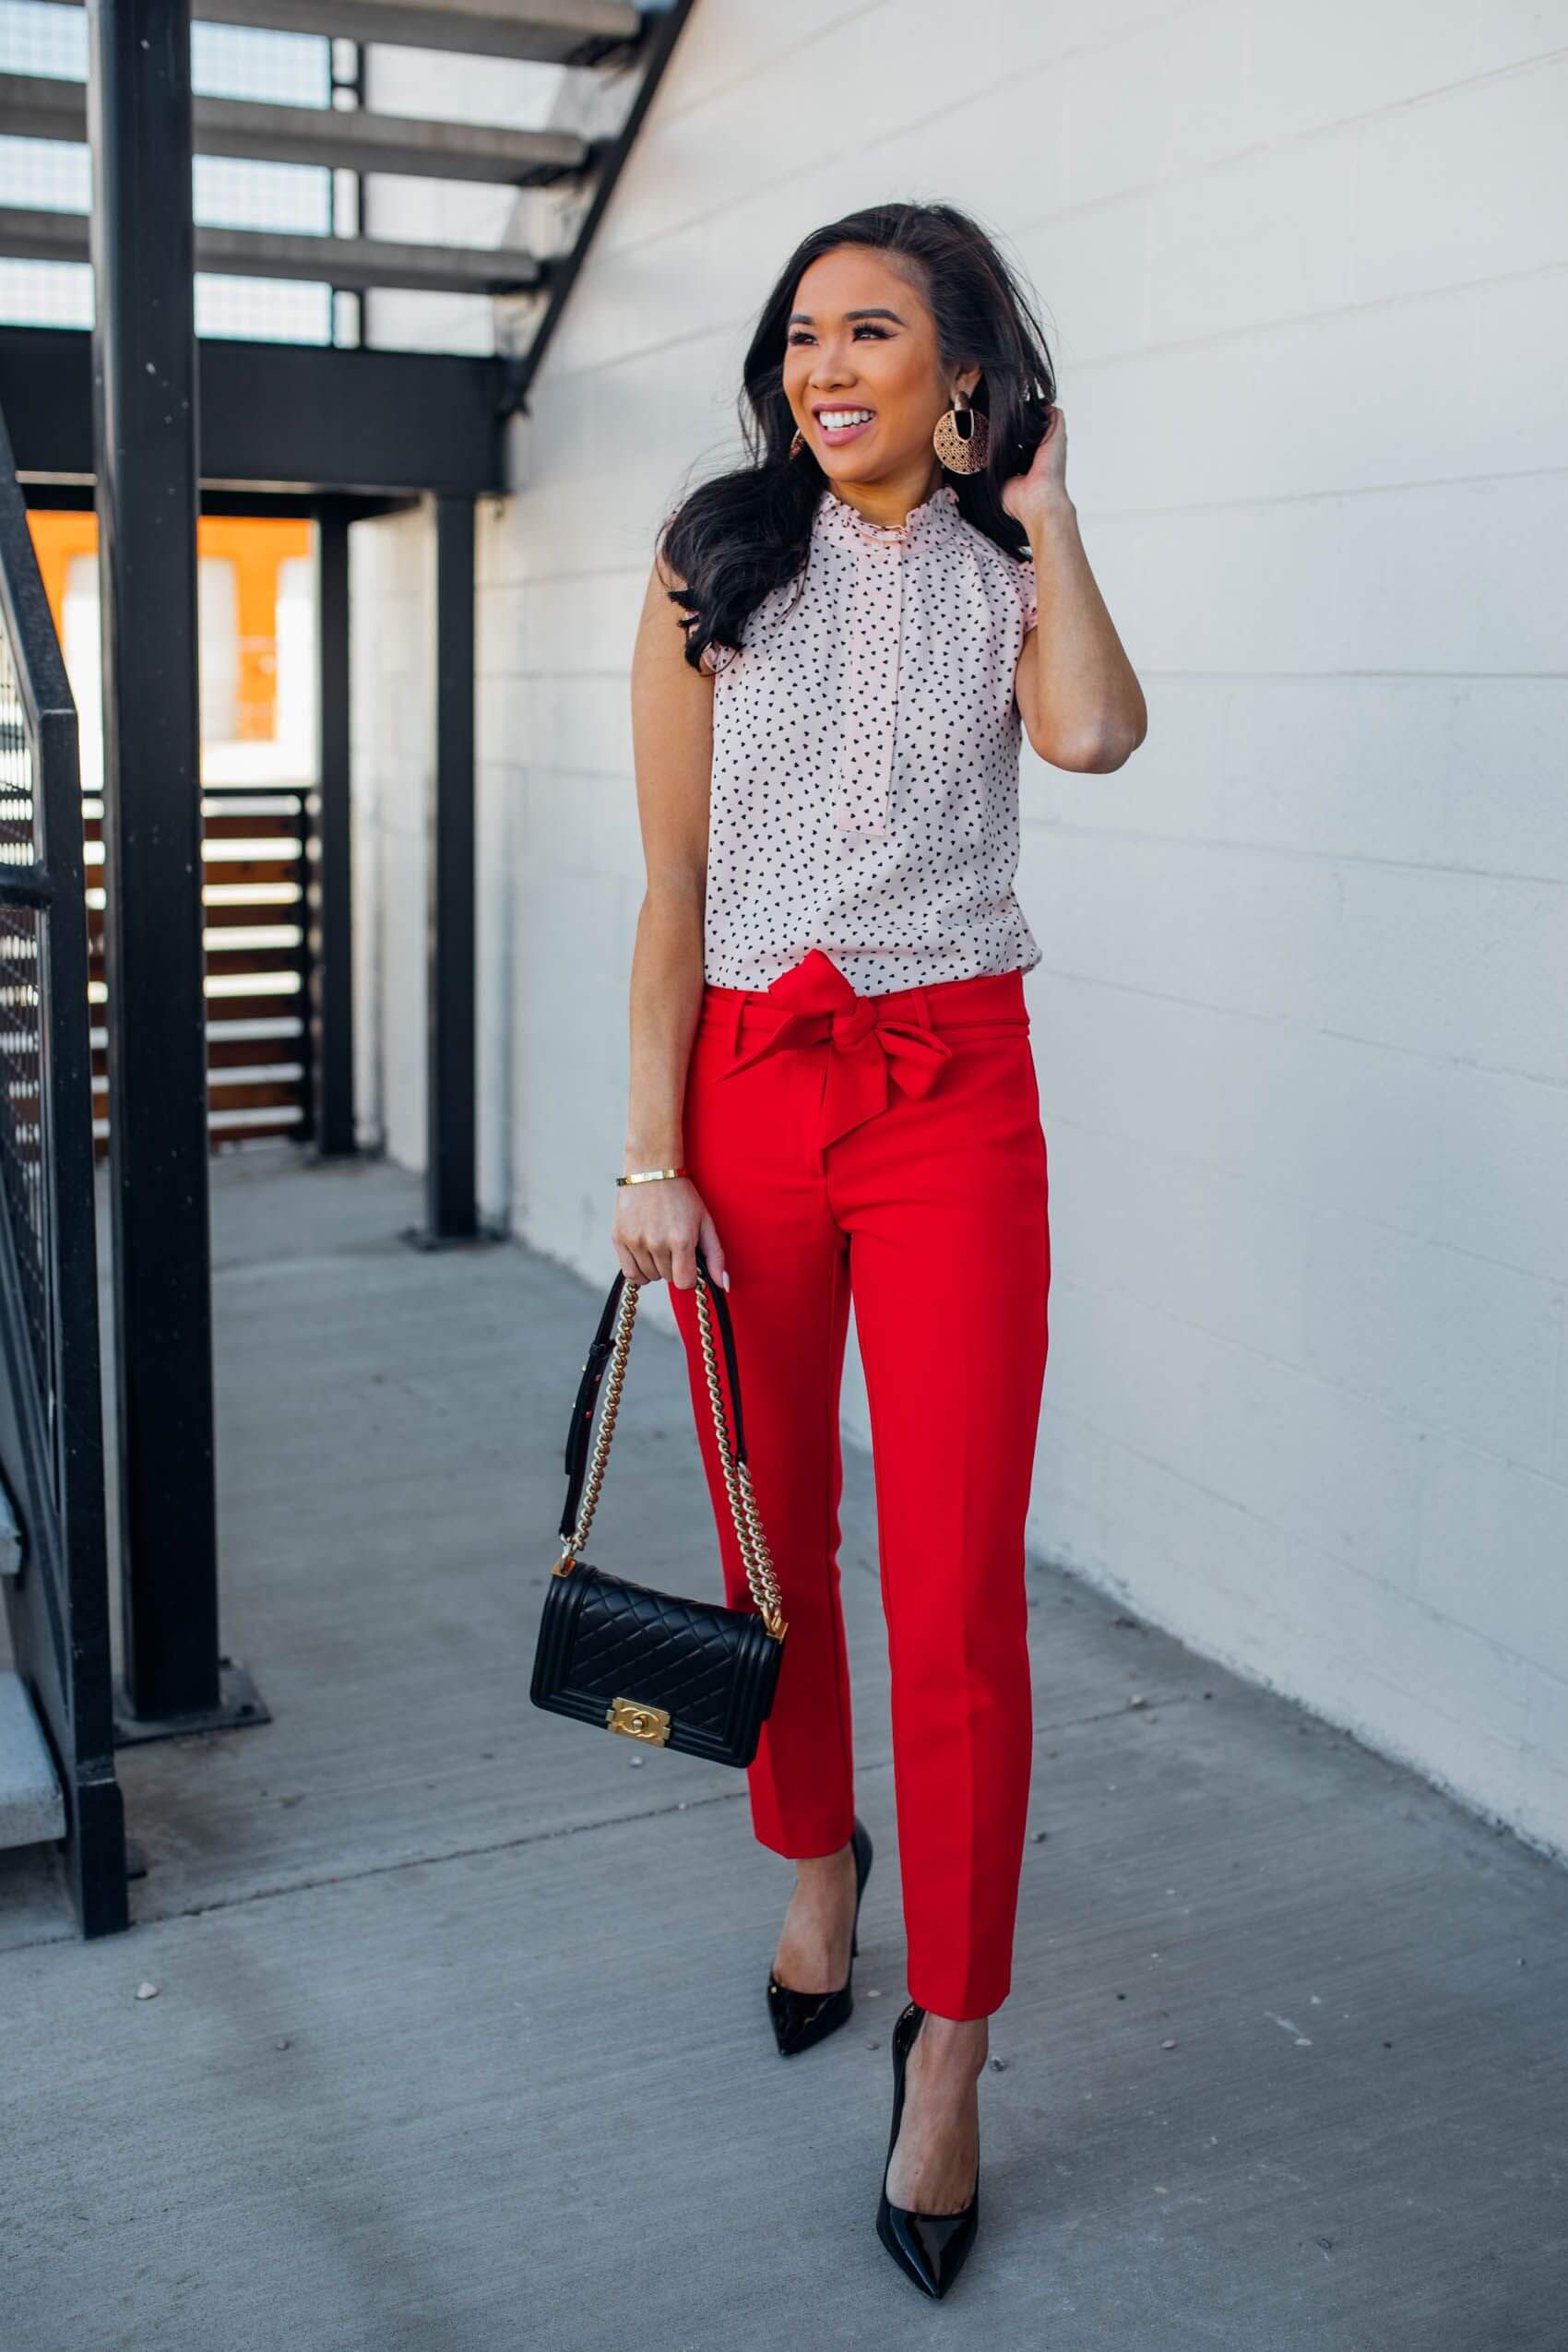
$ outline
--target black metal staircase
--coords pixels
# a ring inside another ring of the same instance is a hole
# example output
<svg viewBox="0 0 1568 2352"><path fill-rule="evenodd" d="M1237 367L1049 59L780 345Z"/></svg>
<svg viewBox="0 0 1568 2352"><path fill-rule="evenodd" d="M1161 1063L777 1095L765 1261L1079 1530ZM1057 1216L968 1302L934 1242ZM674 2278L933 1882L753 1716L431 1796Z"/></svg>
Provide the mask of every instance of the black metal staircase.
<svg viewBox="0 0 1568 2352"><path fill-rule="evenodd" d="M83 1932L95 1936L126 1926L125 1847L112 1725L81 805L76 715L3 425L0 421L0 1480L4 1486L0 1579L15 1669L0 1685L0 1845L62 1839L70 1889Z"/></svg>
<svg viewBox="0 0 1568 2352"><path fill-rule="evenodd" d="M314 1134L324 1153L352 1151L348 537L354 523L416 504L428 511L436 561L431 803L429 1147L426 1244L474 1239L474 502L505 487L504 448L694 0L196 0L199 19L315 37L332 51L319 106L192 92L185 0L95 0L87 78L21 72L0 51L0 137L89 146L95 212L0 206L0 258L91 263L95 327L0 326L0 403L12 440L0 457L6 656L0 691L0 1575L18 1674L0 1694L0 1758L18 1728L18 1694L47 1752L31 1826L64 1836L85 1931L126 1924L124 1833L114 1744L268 1720L266 1706L219 1640L211 1372L195 536L197 512L311 515L317 525L320 732L307 937ZM110 1688L93 1255L91 1096L74 713L30 545L24 505L97 505L103 640L106 961L123 1688ZM549 126L430 120L367 109L365 65L385 46L558 66L563 78ZM193 170L213 155L320 168L330 194L319 235L194 221ZM382 174L515 188L501 242L485 247L364 233L364 184ZM192 286L201 273L327 287L328 329L315 341L196 337ZM380 291L497 299L490 355L376 347Z"/></svg>
<svg viewBox="0 0 1568 2352"><path fill-rule="evenodd" d="M198 225L196 233L196 268L227 276L326 282L342 289L540 295L533 334L508 350L507 405L521 398L692 3L638 8L623 0L203 0L194 12L200 20L462 54L556 65L593 83L569 108L574 116L612 125L593 137L573 127L541 129L410 118L335 104L315 107L197 95L191 105L194 152L352 171L552 191L570 234L546 253L516 244L470 248L428 242ZM79 144L88 138L87 86L60 77L0 71L0 135ZM89 221L81 212L0 206L0 257L83 263L89 257Z"/></svg>

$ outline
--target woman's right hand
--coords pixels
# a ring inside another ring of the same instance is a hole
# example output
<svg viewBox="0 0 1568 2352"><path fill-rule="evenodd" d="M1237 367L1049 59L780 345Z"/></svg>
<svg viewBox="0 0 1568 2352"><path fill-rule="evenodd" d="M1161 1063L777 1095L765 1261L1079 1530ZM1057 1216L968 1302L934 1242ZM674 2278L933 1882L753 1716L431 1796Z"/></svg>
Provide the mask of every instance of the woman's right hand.
<svg viewBox="0 0 1568 2352"><path fill-rule="evenodd" d="M659 1178L617 1188L612 1240L626 1278L638 1285L664 1279L683 1289L695 1289L696 1279L695 1250L700 1245L714 1281L730 1288L718 1232L695 1184L688 1177Z"/></svg>

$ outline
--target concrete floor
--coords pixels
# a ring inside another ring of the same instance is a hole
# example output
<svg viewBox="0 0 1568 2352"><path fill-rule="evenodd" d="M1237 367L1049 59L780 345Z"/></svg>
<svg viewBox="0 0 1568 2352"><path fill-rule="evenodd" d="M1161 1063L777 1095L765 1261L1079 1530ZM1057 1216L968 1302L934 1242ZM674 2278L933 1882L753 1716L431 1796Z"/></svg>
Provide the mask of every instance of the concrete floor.
<svg viewBox="0 0 1568 2352"><path fill-rule="evenodd" d="M870 1461L849 1461L843 1555L858 1716L860 1807L875 1838L850 2025L788 2066L774 2054L762 1996L789 1870L752 1842L741 1775L592 1735L528 1705L532 1641L561 1505L564 1423L603 1289L514 1247L422 1256L396 1238L419 1214L417 1189L387 1168L309 1172L282 1152L219 1166L215 1206L226 1646L251 1669L275 1719L262 1728L123 1752L129 1821L148 1859L126 1937L76 1942L44 1848L0 1859L3 2352L481 2352L869 2346L900 2341L1085 2352L1565 2352L1568 2335L1568 1876L1348 1740L1217 1669L1044 1565L1032 1574L1038 1747L1015 1979L982 2086L983 2227L966 2275L940 2307L904 2282L873 2237L903 1961ZM604 1563L678 1586L707 1507L676 1343L640 1329L592 1547Z"/></svg>

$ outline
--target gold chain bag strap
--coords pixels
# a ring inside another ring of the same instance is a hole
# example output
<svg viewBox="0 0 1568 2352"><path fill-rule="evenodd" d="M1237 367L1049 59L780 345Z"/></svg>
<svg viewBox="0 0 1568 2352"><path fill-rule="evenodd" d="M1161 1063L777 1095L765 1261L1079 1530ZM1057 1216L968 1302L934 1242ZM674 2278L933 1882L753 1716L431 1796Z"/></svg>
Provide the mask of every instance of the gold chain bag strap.
<svg viewBox="0 0 1568 2352"><path fill-rule="evenodd" d="M585 1363L566 1441L567 1499L559 1529L565 1545L552 1570L540 1625L529 1696L540 1706L645 1742L743 1767L753 1761L776 1690L786 1631L779 1592L748 1469L732 1324L725 1294L714 1284L699 1249L696 1287L698 1323L717 1443L737 1541L754 1607L749 1609L662 1593L617 1577L581 1558L600 1492L624 1383L639 1287L616 1274ZM731 1443L713 1336L717 1315L735 1414L735 1441ZM608 1366L604 1407L589 1456L588 1442L597 1394Z"/></svg>

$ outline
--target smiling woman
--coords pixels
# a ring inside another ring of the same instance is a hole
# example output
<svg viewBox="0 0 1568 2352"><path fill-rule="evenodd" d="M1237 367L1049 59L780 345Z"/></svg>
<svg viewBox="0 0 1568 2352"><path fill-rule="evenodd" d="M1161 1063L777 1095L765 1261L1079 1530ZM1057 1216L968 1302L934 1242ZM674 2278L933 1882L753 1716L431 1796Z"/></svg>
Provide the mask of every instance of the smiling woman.
<svg viewBox="0 0 1568 2352"><path fill-rule="evenodd" d="M1103 772L1121 766L1146 733L1146 702L1088 565L1065 482L1065 427L1043 332L1012 270L980 227L953 207L876 207L815 232L796 249L766 303L745 359L741 423L754 463L699 486L665 519L659 584L686 609L687 659L714 674L742 647L748 620L771 591L802 574L820 487L831 482L872 526L894 527L947 473L968 528L1032 569L1048 626L1029 638L1014 682L1022 727L1039 757L1063 768Z"/></svg>
<svg viewBox="0 0 1568 2352"><path fill-rule="evenodd" d="M1087 568L1064 480L1065 432L1039 325L991 239L953 207L891 205L851 215L804 240L769 294L745 360L742 420L753 462L695 489L666 519L648 581L633 667L634 752L647 877L633 959L630 1105L612 1239L628 1282L665 1280L684 1348L730 1604L748 1606L748 1575L714 1433L696 1277L732 1286L752 1488L782 1594L789 1645L748 1778L754 1834L797 1873L767 1979L767 2014L781 2054L805 2051L850 2014L855 1917L873 1852L858 1816L838 1562L838 1391L851 1301L872 1418L910 2001L894 2030L895 2109L875 2225L888 2253L928 2296L947 2292L978 2227L979 2082L992 2014L1008 1995L1032 1752L1024 1538L1047 1353L1048 1172L1023 980L1042 956L1016 897L1020 734L1062 766L1115 768L1144 734L1143 696Z"/></svg>
<svg viewBox="0 0 1568 2352"><path fill-rule="evenodd" d="M801 572L815 503L825 479L855 485L855 504L871 523L897 524L942 475L932 446L932 429L955 399L971 400L989 434L987 463L956 479L965 521L1015 557L1028 555L1027 528L1002 504L1002 483L1026 470L1050 427L1055 380L1042 328L992 240L954 207L886 205L851 215L806 237L789 259L766 302L744 362L740 422L752 463L697 487L677 509L663 535L662 552L687 589L689 660L698 661L707 647L739 649L745 620L765 594Z"/></svg>

